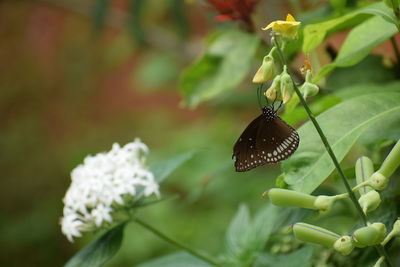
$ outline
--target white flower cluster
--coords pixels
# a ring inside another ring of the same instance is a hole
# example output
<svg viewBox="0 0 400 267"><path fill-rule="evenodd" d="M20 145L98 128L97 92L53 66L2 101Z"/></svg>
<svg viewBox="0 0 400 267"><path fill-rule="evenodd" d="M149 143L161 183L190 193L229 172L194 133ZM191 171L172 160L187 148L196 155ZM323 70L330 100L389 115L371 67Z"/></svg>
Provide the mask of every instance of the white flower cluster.
<svg viewBox="0 0 400 267"><path fill-rule="evenodd" d="M78 166L72 171L71 176L72 182L63 200L65 206L63 211L64 215L61 221L62 231L72 243L74 237L81 237L81 231L90 231L101 226L105 222L112 222L111 212L116 208L124 205L124 198L131 196L138 197L142 195L147 196L154 194L159 195L159 185L154 179L153 174L145 168L143 154L148 151L148 147L138 139L133 142L129 143L122 147L116 142L108 153L100 153L94 156L88 156L84 159L84 163Z"/></svg>

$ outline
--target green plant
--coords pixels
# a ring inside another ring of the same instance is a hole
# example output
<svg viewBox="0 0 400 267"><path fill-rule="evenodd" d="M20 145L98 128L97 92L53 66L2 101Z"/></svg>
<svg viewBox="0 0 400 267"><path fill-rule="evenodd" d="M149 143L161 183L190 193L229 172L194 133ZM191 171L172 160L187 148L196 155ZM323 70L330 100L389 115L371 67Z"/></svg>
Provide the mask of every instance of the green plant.
<svg viewBox="0 0 400 267"><path fill-rule="evenodd" d="M72 258L68 265L100 265L112 257L121 245L124 226L130 222L135 222L182 251L141 264L140 267L161 266L274 266L278 261L280 266L309 266L313 263L364 266L374 261L376 267L385 262L387 266L393 266L393 258L398 256L388 250L392 239L399 235L398 211L390 208L396 207L399 190L395 188L387 189L389 181L400 163L400 145L396 133L400 117L400 85L395 76L382 71L383 80L391 76L392 83L380 81L376 85L372 79L358 83L339 71L369 60L371 50L379 44L390 39L397 58L397 68L399 64L399 54L394 36L399 30L399 19L395 1L385 1L392 9L386 6L383 2L352 8L336 1L331 1L338 12L334 17L321 22L309 23L301 32L300 23L290 16L284 21L273 22L264 29L273 29L270 47L252 81L256 83L272 83L264 94L269 98L281 100L285 105L284 119L292 123L299 123L309 118L299 129L300 146L297 152L282 164L282 172L276 181L281 188L270 189L267 194L273 204L279 206L291 206L314 210L314 212L290 208L281 209L268 204L252 217L247 205L242 204L225 233L225 249L221 248L217 257L195 249L178 241L141 219L138 210L149 205L158 204L160 200L135 199L126 207L129 211L119 220L117 225ZM268 46L253 32L252 25L246 16L246 32L238 29L218 30L209 36L203 56L185 70L180 79L181 93L186 106L193 108L204 102L213 100L222 103L229 91L236 87L246 79L259 52ZM316 49L325 40L326 36L345 28L351 29L337 56L332 62L321 66ZM189 157L185 154L163 162L150 168L159 182ZM302 75L294 75L296 70L290 67L290 58L300 47L312 60L313 64L306 62ZM345 169L340 164L359 140L368 149L363 153L357 153L358 162L351 161ZM297 240L320 244L329 249L311 247L295 240L286 232L289 225ZM367 69L355 70L355 77L358 71L365 76L369 68L376 69L379 64L366 62ZM397 141L386 158L382 161L382 150L393 144L393 139ZM374 247L381 257L368 258L369 247ZM339 206L349 198L354 209ZM329 75L338 75L340 83L330 79ZM347 257L337 259L334 250ZM377 169L370 158L375 157L374 163L383 162ZM336 169L340 180L332 173ZM340 225L330 222L338 220ZM392 228L387 235L386 228ZM384 131L385 135L376 137ZM357 178L355 182L348 178ZM311 195L314 190L317 195Z"/></svg>

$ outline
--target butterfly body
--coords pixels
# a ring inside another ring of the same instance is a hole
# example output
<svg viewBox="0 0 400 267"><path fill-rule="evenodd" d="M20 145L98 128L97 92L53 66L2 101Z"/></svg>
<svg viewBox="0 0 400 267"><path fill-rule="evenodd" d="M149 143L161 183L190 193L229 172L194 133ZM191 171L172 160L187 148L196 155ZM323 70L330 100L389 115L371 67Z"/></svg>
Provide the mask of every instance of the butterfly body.
<svg viewBox="0 0 400 267"><path fill-rule="evenodd" d="M233 157L235 161L234 165L237 172L244 172L265 164L270 164L277 163L287 158L295 152L299 143L299 136L295 129L279 118L274 110L263 106L262 110L262 114L255 119L250 123L236 142L233 149Z"/></svg>

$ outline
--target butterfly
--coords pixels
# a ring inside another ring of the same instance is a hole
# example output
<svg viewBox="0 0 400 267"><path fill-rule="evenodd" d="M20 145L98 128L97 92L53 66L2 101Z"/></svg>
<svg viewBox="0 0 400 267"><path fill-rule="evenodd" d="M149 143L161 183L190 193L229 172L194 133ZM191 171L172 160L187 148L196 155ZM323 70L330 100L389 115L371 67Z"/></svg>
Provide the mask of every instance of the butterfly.
<svg viewBox="0 0 400 267"><path fill-rule="evenodd" d="M261 108L262 114L252 121L247 127L236 142L233 148L233 153L234 165L237 172L244 172L265 164L270 164L277 163L287 158L295 152L299 144L299 136L295 129L282 120L277 114L275 110L265 106Z"/></svg>

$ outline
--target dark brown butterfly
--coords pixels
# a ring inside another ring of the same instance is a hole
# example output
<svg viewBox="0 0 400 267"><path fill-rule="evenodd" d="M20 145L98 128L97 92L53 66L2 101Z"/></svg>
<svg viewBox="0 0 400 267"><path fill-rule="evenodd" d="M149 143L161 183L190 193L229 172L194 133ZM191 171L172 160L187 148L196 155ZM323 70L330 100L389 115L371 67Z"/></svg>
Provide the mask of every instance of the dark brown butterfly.
<svg viewBox="0 0 400 267"><path fill-rule="evenodd" d="M236 142L233 148L234 165L237 172L244 172L265 164L277 163L287 158L295 152L299 143L299 136L295 129L293 128L277 116L276 111L273 110L264 106L262 109L262 114L252 121L247 127Z"/></svg>

